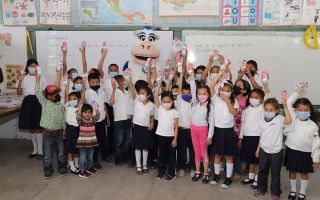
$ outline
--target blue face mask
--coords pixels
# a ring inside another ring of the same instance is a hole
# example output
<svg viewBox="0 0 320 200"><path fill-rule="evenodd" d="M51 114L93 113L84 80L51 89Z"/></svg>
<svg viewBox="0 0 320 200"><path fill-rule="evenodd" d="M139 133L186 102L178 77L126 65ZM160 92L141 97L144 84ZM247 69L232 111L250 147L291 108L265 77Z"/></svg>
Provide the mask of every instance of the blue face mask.
<svg viewBox="0 0 320 200"><path fill-rule="evenodd" d="M181 97L184 101L189 102L192 98L192 96L187 94L182 94Z"/></svg>
<svg viewBox="0 0 320 200"><path fill-rule="evenodd" d="M68 102L70 107L77 107L78 105L78 100L72 100Z"/></svg>
<svg viewBox="0 0 320 200"><path fill-rule="evenodd" d="M202 77L202 75L201 74L197 74L196 73L195 78L197 81L201 81Z"/></svg>
<svg viewBox="0 0 320 200"><path fill-rule="evenodd" d="M71 74L72 79L76 79L74 78L78 77L78 73L76 72L72 73Z"/></svg>
<svg viewBox="0 0 320 200"><path fill-rule="evenodd" d="M114 78L117 74L118 76L118 72L109 72L108 74L110 78Z"/></svg>
<svg viewBox="0 0 320 200"><path fill-rule="evenodd" d="M271 120L269 119L273 119L276 115L276 113L274 112L264 112L264 116L265 118Z"/></svg>
<svg viewBox="0 0 320 200"><path fill-rule="evenodd" d="M310 114L311 116L310 112L307 112L295 111L296 115L296 119L297 118L302 121L306 121L308 118L309 120Z"/></svg>
<svg viewBox="0 0 320 200"><path fill-rule="evenodd" d="M36 68L32 67L28 67L28 71L30 75L35 75L36 71Z"/></svg>
<svg viewBox="0 0 320 200"><path fill-rule="evenodd" d="M83 85L81 84L74 84L74 89L79 92L81 92L83 89Z"/></svg>

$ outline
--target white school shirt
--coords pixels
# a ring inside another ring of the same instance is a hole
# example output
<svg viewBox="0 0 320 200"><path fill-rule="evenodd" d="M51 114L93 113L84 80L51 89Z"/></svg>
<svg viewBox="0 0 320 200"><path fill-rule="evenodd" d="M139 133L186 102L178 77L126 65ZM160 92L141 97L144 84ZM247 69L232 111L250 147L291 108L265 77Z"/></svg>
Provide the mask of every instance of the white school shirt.
<svg viewBox="0 0 320 200"><path fill-rule="evenodd" d="M254 75L254 79L257 83L257 84L263 88L263 85L261 77L257 74ZM252 90L253 88L253 86L250 80L246 74L244 74L242 78L242 79L247 81L247 83L248 81L251 87Z"/></svg>
<svg viewBox="0 0 320 200"><path fill-rule="evenodd" d="M219 128L231 128L235 126L234 117L230 111L229 110L227 105L225 101L223 101L216 93L211 99L211 101L214 107L214 112L215 126ZM236 99L233 106L238 110L239 110L239 105Z"/></svg>
<svg viewBox="0 0 320 200"><path fill-rule="evenodd" d="M242 118L241 116L242 122L242 124L239 137L241 140L243 137L244 136L260 136L261 132L260 131L258 122L257 124L257 120L265 119L264 118L264 112L263 105L261 104L258 106L254 106L256 107L250 106L242 112Z"/></svg>
<svg viewBox="0 0 320 200"><path fill-rule="evenodd" d="M129 93L125 89L123 93L118 87L115 92L115 101L113 105L114 121L120 121L129 119L127 110L129 102Z"/></svg>
<svg viewBox="0 0 320 200"><path fill-rule="evenodd" d="M190 128L192 113L192 104L191 102L187 102L182 99L182 95L178 95L175 104L177 110L179 115L179 127L185 128L189 129Z"/></svg>
<svg viewBox="0 0 320 200"><path fill-rule="evenodd" d="M107 98L107 103L110 104L110 100L112 93L113 89L111 80L112 80L108 75L104 75L106 76L101 80L102 89L105 91Z"/></svg>
<svg viewBox="0 0 320 200"><path fill-rule="evenodd" d="M25 96L31 95L35 95L35 90L36 80L35 76L30 76L32 75L27 74L22 81L22 85L21 85L23 90L22 91L22 95ZM41 75L40 82L40 88L44 91L47 85L45 78L42 76Z"/></svg>
<svg viewBox="0 0 320 200"><path fill-rule="evenodd" d="M161 136L168 137L173 137L175 136L174 129L175 119L179 118L178 117L178 113L175 109L167 110L161 106L157 109L158 111L158 118L159 116L158 124L156 132L156 134Z"/></svg>
<svg viewBox="0 0 320 200"><path fill-rule="evenodd" d="M77 127L79 126L77 121L76 118L77 113L78 109L77 107L72 107L68 105L70 104L66 103L65 105L66 115L66 122L69 126L70 125Z"/></svg>
<svg viewBox="0 0 320 200"><path fill-rule="evenodd" d="M157 120L158 120L158 110L155 104L155 106L154 110L155 108L154 113L154 119ZM159 100L161 103L161 95L159 95Z"/></svg>
<svg viewBox="0 0 320 200"><path fill-rule="evenodd" d="M260 138L260 146L265 152L270 154L279 153L282 149L283 137L283 133L284 123L285 117L281 116L282 115L277 115L277 116L270 121L271 122L266 122L265 119L261 119L256 122L259 123L259 128L261 133Z"/></svg>
<svg viewBox="0 0 320 200"><path fill-rule="evenodd" d="M285 129L284 131L287 136L285 143L285 145L289 147L291 149L303 152L311 152L311 157L312 155L313 162L319 163L320 155L320 140L318 134L318 127L315 122L309 119L306 121L302 121L297 118L296 119L296 115L294 111L293 105L299 97L300 95L299 94L295 92L288 98L287 103L292 119L293 119L291 124L289 125L285 125Z"/></svg>
<svg viewBox="0 0 320 200"><path fill-rule="evenodd" d="M104 93L103 89L99 88L98 92L95 91L91 89L86 90L86 102L92 106L94 103L95 102L99 107L100 117L97 122L100 122L104 120L105 118L106 113L105 110L105 102L107 102L107 98L105 92Z"/></svg>
<svg viewBox="0 0 320 200"><path fill-rule="evenodd" d="M148 101L145 105L136 98L134 102L135 104L134 108L134 112L133 123L144 127L149 127L150 123L150 117L154 115L154 105L152 102Z"/></svg>

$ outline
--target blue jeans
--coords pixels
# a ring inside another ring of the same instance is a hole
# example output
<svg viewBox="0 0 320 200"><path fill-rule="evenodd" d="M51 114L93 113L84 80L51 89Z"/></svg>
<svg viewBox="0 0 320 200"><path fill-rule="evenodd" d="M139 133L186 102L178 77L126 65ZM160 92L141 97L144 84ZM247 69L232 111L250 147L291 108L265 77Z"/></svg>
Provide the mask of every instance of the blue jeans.
<svg viewBox="0 0 320 200"><path fill-rule="evenodd" d="M107 134L106 123L104 119L103 121L99 122L98 121L95 125L96 131L96 135L99 145L99 146L95 148L94 154L93 158L94 162L98 162L98 156L99 152L100 152L102 160L103 160L107 159L108 155L106 154L108 153L107 150L108 149L107 144Z"/></svg>
<svg viewBox="0 0 320 200"><path fill-rule="evenodd" d="M53 146L55 147L54 149L56 150L58 166L58 170L61 174L62 173L66 171L67 163L67 161L66 157L64 153L64 142L62 138L62 134L63 132L64 131L61 130L52 132L44 131L43 136L43 155L44 153L43 163L44 171L47 172L51 172L53 173L52 161L53 157L52 150Z"/></svg>
<svg viewBox="0 0 320 200"><path fill-rule="evenodd" d="M130 120L123 120L121 121L115 121L114 124L115 129L114 134L115 155L115 160L116 162L120 162L123 159L127 158L128 154L128 149L130 141Z"/></svg>
<svg viewBox="0 0 320 200"><path fill-rule="evenodd" d="M80 153L79 162L79 167L81 171L83 171L87 168L89 168L93 167L93 158L94 148L79 148Z"/></svg>

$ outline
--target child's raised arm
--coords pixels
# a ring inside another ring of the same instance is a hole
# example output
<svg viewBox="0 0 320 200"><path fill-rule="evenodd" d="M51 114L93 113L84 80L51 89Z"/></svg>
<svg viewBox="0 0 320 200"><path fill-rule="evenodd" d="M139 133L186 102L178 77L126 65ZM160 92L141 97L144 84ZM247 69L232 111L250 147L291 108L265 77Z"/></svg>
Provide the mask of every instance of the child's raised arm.
<svg viewBox="0 0 320 200"><path fill-rule="evenodd" d="M197 96L196 98L197 92L196 93L197 89L197 88L194 75L194 70L192 70L192 73L189 78L190 78L190 87L192 99L192 103L195 104L197 101Z"/></svg>
<svg viewBox="0 0 320 200"><path fill-rule="evenodd" d="M246 74L248 78L249 78L252 85L254 89L262 89L262 88L256 81L252 75L250 71L250 68L247 67L247 69Z"/></svg>
<svg viewBox="0 0 320 200"><path fill-rule="evenodd" d="M61 47L61 48L63 55L62 65L63 69L63 75L66 75L67 73L67 47Z"/></svg>
<svg viewBox="0 0 320 200"><path fill-rule="evenodd" d="M285 117L284 124L291 124L292 122L292 118L287 105L287 99L284 99L283 102L284 111Z"/></svg>
<svg viewBox="0 0 320 200"><path fill-rule="evenodd" d="M153 86L151 76L151 69L152 68L148 67L147 72L147 80L148 86L151 88L149 89L153 89ZM156 69L155 67L154 69Z"/></svg>
<svg viewBox="0 0 320 200"><path fill-rule="evenodd" d="M132 100L134 101L135 100L137 95L136 92L136 91L132 83L132 79L130 77L128 80L128 85L132 95Z"/></svg>
<svg viewBox="0 0 320 200"><path fill-rule="evenodd" d="M180 72L178 83L178 94L181 95L182 93L183 79L183 74L184 73Z"/></svg>
<svg viewBox="0 0 320 200"><path fill-rule="evenodd" d="M100 74L101 78L105 78L104 77L103 65L108 52L108 49L102 49L101 51L101 55L98 66L98 70Z"/></svg>
<svg viewBox="0 0 320 200"><path fill-rule="evenodd" d="M154 97L154 101L157 109L158 108L160 107L159 92L161 86L161 82L158 81L158 82L155 92Z"/></svg>
<svg viewBox="0 0 320 200"><path fill-rule="evenodd" d="M219 74L218 72L218 76L217 76L211 81L210 88L210 92L212 98L215 94L215 87L216 85L219 81L224 72L225 71L220 69Z"/></svg>
<svg viewBox="0 0 320 200"><path fill-rule="evenodd" d="M87 71L87 67L86 52L86 47L87 46L83 45L81 47L82 60L83 70L83 74L85 74L89 71Z"/></svg>
<svg viewBox="0 0 320 200"><path fill-rule="evenodd" d="M62 73L62 69L58 69L60 70L56 69L56 76L55 83L56 87L61 88L61 81Z"/></svg>
<svg viewBox="0 0 320 200"><path fill-rule="evenodd" d="M115 94L117 87L117 86L113 81L112 83L112 90L113 88L112 93L110 99L110 105L112 106L115 102Z"/></svg>
<svg viewBox="0 0 320 200"><path fill-rule="evenodd" d="M209 58L208 63L205 69L202 74L202 80L206 80L206 78L210 69L211 69L211 65L212 66L214 62L214 58L212 54Z"/></svg>

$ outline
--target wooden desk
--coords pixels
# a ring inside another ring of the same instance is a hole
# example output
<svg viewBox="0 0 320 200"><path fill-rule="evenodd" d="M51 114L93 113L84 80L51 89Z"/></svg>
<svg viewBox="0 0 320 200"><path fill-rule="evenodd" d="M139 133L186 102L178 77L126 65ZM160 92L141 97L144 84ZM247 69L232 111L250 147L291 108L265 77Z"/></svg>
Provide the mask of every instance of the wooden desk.
<svg viewBox="0 0 320 200"><path fill-rule="evenodd" d="M16 113L20 111L20 106L19 108L7 109L0 108L0 118L11 115L12 114Z"/></svg>

